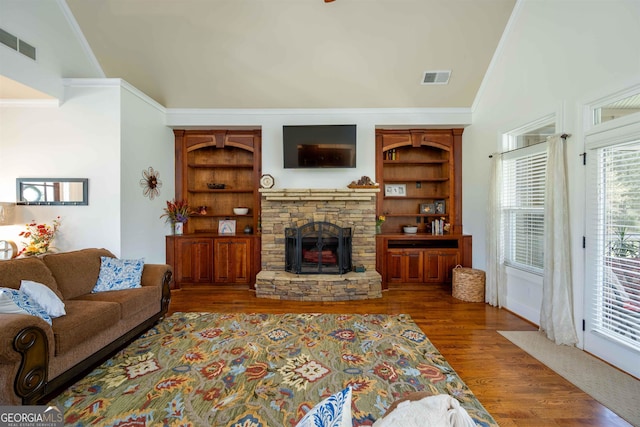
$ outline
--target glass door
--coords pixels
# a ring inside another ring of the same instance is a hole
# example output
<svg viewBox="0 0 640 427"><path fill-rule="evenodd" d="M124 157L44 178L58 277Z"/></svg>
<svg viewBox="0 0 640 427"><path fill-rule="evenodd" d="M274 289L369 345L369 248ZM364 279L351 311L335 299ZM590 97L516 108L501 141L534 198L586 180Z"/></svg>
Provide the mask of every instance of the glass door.
<svg viewBox="0 0 640 427"><path fill-rule="evenodd" d="M597 134L587 137L587 226L586 239L587 245L585 303L585 333L584 338L585 350L640 378L640 277L640 126L631 126Z"/></svg>

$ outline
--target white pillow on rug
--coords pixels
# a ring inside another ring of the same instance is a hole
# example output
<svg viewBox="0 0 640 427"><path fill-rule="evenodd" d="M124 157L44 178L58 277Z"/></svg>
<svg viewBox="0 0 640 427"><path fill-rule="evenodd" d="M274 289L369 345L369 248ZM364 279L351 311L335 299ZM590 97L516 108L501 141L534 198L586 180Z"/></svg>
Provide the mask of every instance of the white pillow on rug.
<svg viewBox="0 0 640 427"><path fill-rule="evenodd" d="M325 399L310 410L296 425L296 427L352 427L351 403L352 389L349 387Z"/></svg>
<svg viewBox="0 0 640 427"><path fill-rule="evenodd" d="M9 314L25 314L39 317L45 321L50 325L52 324L51 318L41 306L25 293L11 288L0 288L0 313Z"/></svg>
<svg viewBox="0 0 640 427"><path fill-rule="evenodd" d="M92 293L137 288L141 288L141 280L144 263L144 259L136 259L126 260L101 256L101 265L98 279Z"/></svg>
<svg viewBox="0 0 640 427"><path fill-rule="evenodd" d="M426 397L420 400L414 401L407 400L400 403L394 410L387 414L382 418L375 421L372 427L420 427L424 426L437 427L475 427L475 423L467 412L456 399L449 395L445 394L440 394Z"/></svg>
<svg viewBox="0 0 640 427"><path fill-rule="evenodd" d="M66 314L64 302L48 287L46 285L36 282L28 280L22 280L21 282L20 291L26 293L44 309L50 317L54 318L62 316Z"/></svg>

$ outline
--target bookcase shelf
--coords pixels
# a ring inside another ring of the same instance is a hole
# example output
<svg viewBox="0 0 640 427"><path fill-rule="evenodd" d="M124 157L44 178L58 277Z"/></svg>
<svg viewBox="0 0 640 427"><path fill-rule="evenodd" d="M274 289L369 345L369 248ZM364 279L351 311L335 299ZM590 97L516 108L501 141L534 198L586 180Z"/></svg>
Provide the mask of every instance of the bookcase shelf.
<svg viewBox="0 0 640 427"><path fill-rule="evenodd" d="M409 129L395 130L381 129L376 131L376 180L382 189L376 205L377 217L384 216L385 220L381 227L381 233L377 238L377 269L383 277L383 286L393 283L416 283L451 282L451 268L458 264L471 267L471 236L462 236L461 211L461 146L463 129ZM409 225L418 226L417 234L403 234L403 227ZM449 224L444 231L444 223Z"/></svg>

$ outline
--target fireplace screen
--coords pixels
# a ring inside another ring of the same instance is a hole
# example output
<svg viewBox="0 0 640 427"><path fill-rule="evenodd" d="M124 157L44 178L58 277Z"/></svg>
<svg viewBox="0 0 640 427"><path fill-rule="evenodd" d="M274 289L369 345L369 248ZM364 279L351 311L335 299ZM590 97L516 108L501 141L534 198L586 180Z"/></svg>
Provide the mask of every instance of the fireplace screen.
<svg viewBox="0 0 640 427"><path fill-rule="evenodd" d="M341 274L351 271L352 267L351 257L352 247L352 241L351 228L343 228L329 222L311 222L298 228L285 228L285 271L300 274Z"/></svg>

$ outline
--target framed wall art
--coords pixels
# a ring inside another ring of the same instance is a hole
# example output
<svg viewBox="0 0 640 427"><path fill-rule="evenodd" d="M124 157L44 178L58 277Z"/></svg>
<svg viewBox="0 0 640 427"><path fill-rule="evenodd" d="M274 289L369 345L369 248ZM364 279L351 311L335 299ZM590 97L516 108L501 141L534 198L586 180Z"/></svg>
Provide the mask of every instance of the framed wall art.
<svg viewBox="0 0 640 427"><path fill-rule="evenodd" d="M427 203L423 204L420 204L419 213L424 214L434 214L435 212L435 204L433 203Z"/></svg>
<svg viewBox="0 0 640 427"><path fill-rule="evenodd" d="M406 184L385 184L385 196L389 196L394 197L392 196L401 197L406 197Z"/></svg>
<svg viewBox="0 0 640 427"><path fill-rule="evenodd" d="M218 234L235 234L236 232L236 220L219 220Z"/></svg>

